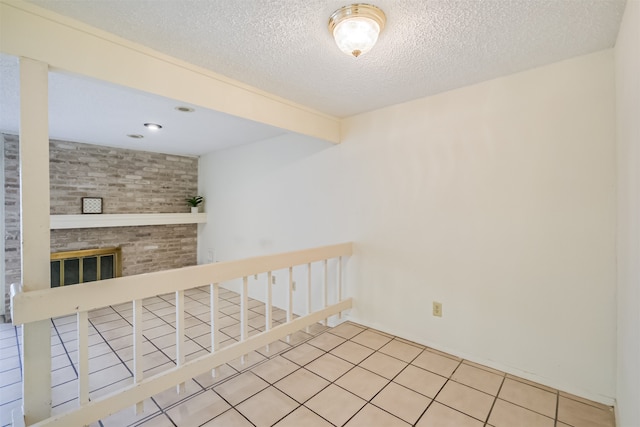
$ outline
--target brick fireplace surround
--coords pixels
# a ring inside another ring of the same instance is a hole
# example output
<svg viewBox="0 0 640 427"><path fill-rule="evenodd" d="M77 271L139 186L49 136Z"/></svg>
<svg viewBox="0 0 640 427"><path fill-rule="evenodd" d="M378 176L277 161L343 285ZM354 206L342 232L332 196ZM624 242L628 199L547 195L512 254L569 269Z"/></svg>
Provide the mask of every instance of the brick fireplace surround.
<svg viewBox="0 0 640 427"><path fill-rule="evenodd" d="M103 197L103 214L162 213L187 213L190 209L183 200L188 196L193 196L197 193L198 158L162 154L52 140L50 144L50 211L52 215L81 214L81 197ZM51 230L51 252L121 246L123 263L123 276L181 267L196 264L197 244L197 224L165 225ZM20 281L20 265L19 138L14 135L0 135L3 141L5 196L4 210L5 232L5 320L9 322L8 297L9 285Z"/></svg>

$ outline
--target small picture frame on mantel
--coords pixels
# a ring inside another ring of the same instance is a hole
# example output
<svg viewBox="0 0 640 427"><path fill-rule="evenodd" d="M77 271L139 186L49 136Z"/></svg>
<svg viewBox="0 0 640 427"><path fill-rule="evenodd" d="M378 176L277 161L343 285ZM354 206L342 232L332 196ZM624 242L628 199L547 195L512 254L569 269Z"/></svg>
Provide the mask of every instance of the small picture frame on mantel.
<svg viewBox="0 0 640 427"><path fill-rule="evenodd" d="M82 214L102 214L103 210L103 199L98 197L82 197Z"/></svg>

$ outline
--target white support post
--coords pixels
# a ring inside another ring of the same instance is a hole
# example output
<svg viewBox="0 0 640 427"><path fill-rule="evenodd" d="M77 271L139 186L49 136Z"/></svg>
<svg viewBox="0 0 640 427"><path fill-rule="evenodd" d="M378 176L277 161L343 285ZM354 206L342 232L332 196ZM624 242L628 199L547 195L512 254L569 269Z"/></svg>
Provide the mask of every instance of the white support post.
<svg viewBox="0 0 640 427"><path fill-rule="evenodd" d="M240 340L241 342L246 340L248 336L248 277L244 275L243 280L243 284L241 296L241 308L240 306L241 314L241 333ZM241 355L241 363L244 364L245 362L245 355Z"/></svg>
<svg viewBox="0 0 640 427"><path fill-rule="evenodd" d="M142 346L143 342L142 329L143 331L142 300L138 299L133 301L133 348L134 352L133 357L134 383L139 384L143 379L143 351ZM136 402L135 411L136 414L141 414L144 410L144 402Z"/></svg>
<svg viewBox="0 0 640 427"><path fill-rule="evenodd" d="M184 315L184 291L177 291L175 304L176 308L176 363L177 367L183 366L185 362L185 353L184 336L185 332ZM180 394L185 392L185 383L180 383L177 387L177 393Z"/></svg>
<svg viewBox="0 0 640 427"><path fill-rule="evenodd" d="M306 309L306 313L307 315L311 314L311 288L312 290L311 281L311 263L308 263L307 268L307 288ZM308 325L306 328L306 332L310 334L310 328Z"/></svg>
<svg viewBox="0 0 640 427"><path fill-rule="evenodd" d="M48 110L48 64L26 58L20 58L20 132L19 155L20 165L21 235L22 283L24 292L50 288L50 231L49 216L50 212ZM51 412L51 321L48 319L25 324L22 329L23 339L22 363L23 371L23 414L26 425L30 425L49 417Z"/></svg>
<svg viewBox="0 0 640 427"><path fill-rule="evenodd" d="M77 345L78 351L78 387L79 405L82 406L86 405L89 401L89 385L88 346L88 311L77 312L77 335L78 341Z"/></svg>
<svg viewBox="0 0 640 427"><path fill-rule="evenodd" d="M337 281L336 285L337 289L336 292L336 296L337 300L336 303L339 303L342 299L342 257L338 257L337 274ZM338 319L342 319L342 312L338 312Z"/></svg>
<svg viewBox="0 0 640 427"><path fill-rule="evenodd" d="M219 283L210 284L210 311L211 333L211 354L219 350L219 302ZM216 375L216 368L214 368L211 373L214 378Z"/></svg>
<svg viewBox="0 0 640 427"><path fill-rule="evenodd" d="M323 275L322 298L322 307L324 310L327 306L327 301L328 299L327 292L328 286L327 288L328 274L328 261L326 258L323 262ZM328 326L328 319L324 319L324 326Z"/></svg>
<svg viewBox="0 0 640 427"><path fill-rule="evenodd" d="M271 330L272 326L272 284L273 276L270 270L267 275L267 283L265 305L265 331L267 332ZM268 343L266 346L266 351L268 352L270 347Z"/></svg>

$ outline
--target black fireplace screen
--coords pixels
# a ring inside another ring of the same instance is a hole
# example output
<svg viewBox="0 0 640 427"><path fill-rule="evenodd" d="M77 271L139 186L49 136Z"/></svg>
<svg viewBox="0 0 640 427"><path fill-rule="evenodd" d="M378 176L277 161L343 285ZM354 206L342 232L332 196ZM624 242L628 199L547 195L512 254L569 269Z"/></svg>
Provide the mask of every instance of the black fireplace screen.
<svg viewBox="0 0 640 427"><path fill-rule="evenodd" d="M107 248L103 249L94 249L75 251L60 252L51 254L51 287L55 287L71 285L99 280L107 279L121 276L121 248Z"/></svg>

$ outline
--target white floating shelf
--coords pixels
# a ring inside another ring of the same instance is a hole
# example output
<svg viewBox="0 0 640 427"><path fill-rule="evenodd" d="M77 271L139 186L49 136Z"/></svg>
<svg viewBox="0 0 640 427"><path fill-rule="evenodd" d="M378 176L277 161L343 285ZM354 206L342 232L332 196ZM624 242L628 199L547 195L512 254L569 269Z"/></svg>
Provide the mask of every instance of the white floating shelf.
<svg viewBox="0 0 640 427"><path fill-rule="evenodd" d="M68 229L91 228L137 226L160 225L183 224L193 224L206 223L207 217L206 213L150 213L146 214L94 214L72 215L50 215L50 229Z"/></svg>

